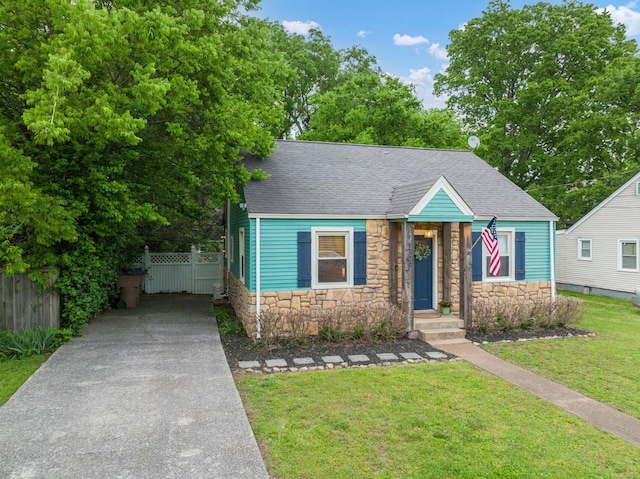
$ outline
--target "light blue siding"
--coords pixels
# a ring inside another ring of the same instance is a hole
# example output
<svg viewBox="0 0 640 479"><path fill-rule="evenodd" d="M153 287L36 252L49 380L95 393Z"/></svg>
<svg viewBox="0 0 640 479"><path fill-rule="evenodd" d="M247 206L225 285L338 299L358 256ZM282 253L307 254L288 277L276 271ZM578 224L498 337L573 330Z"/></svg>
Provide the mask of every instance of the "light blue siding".
<svg viewBox="0 0 640 479"><path fill-rule="evenodd" d="M464 214L454 203L444 190L439 190L421 212L417 215L410 216L409 221L454 222L467 222L472 221L472 217Z"/></svg>
<svg viewBox="0 0 640 479"><path fill-rule="evenodd" d="M311 227L352 227L354 231L366 231L366 220L297 220L275 219L260 219L261 247L261 291L283 291L300 289L297 282L297 231L311 231ZM252 243L251 262L255 265L255 243ZM255 291L255 274L251 275L251 291ZM255 242L255 232L253 228L251 237Z"/></svg>
<svg viewBox="0 0 640 479"><path fill-rule="evenodd" d="M498 218L497 225L498 229L503 228L508 228L515 229L516 233L521 231L525 233L525 281L541 281L550 280L551 276L551 256L554 246L550 242L555 236L555 226L554 229L554 234L550 236L549 222L543 221L525 221L521 222L507 221L502 221ZM475 232L481 232L489 221L477 222L473 223L472 230ZM475 246L479 248L483 246L479 244Z"/></svg>

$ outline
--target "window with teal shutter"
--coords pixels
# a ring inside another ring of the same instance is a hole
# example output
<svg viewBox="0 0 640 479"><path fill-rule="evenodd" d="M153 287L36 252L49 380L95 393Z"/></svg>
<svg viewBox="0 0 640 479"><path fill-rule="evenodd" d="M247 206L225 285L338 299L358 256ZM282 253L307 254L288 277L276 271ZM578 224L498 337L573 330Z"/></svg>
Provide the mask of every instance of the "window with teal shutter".
<svg viewBox="0 0 640 479"><path fill-rule="evenodd" d="M502 275L505 281L514 280L524 280L526 272L525 249L525 232L515 232L515 243L513 252L510 251L507 233L498 230L499 242L502 237L500 252L502 266L500 276L495 277L491 276L489 280L494 279L499 280ZM488 279L483 276L483 261L488 264L488 253L484 250L482 241L475 242L480 238L480 232L472 232L472 242L475 246L472 251L472 281L482 281ZM510 273L514 276L509 276L510 264L514 264L515 268ZM485 266L486 271L489 266ZM484 274L488 274L485 270Z"/></svg>
<svg viewBox="0 0 640 479"><path fill-rule="evenodd" d="M329 247L335 239L330 235L321 235L318 244L319 251L317 256L319 265L317 269L319 276L316 280L318 288L323 282L329 287L333 286L329 280L335 279L332 270L340 270L342 275L339 280L347 280L344 274L349 274L346 265L348 261L333 251ZM314 284L312 273L312 262L314 256L312 250L312 232L297 232L298 253L297 282L299 288L309 288ZM365 285L367 278L367 251L366 232L353 232L352 248L348 248L349 254L353 254L353 285ZM335 265L342 266L336 269ZM341 249L334 246L334 249Z"/></svg>

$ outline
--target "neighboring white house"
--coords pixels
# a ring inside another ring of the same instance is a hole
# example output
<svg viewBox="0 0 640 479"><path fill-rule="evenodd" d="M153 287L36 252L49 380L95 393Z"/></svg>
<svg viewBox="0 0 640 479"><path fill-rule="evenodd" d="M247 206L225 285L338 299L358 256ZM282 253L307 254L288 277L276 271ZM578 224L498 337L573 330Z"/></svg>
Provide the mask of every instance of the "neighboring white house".
<svg viewBox="0 0 640 479"><path fill-rule="evenodd" d="M640 284L640 173L638 173L570 228L556 232L556 275L558 288L604 295L628 298Z"/></svg>

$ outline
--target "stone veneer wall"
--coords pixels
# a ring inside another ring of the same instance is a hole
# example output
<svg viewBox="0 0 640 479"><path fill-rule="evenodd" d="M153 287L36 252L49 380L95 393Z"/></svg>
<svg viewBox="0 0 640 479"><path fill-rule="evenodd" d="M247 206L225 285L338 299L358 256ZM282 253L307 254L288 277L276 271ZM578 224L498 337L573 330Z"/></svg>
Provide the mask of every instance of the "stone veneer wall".
<svg viewBox="0 0 640 479"><path fill-rule="evenodd" d="M517 282L501 282L491 283L473 282L473 301L479 301L488 300L496 297L511 300L515 299L524 301L537 300L550 300L552 296L551 281L519 281Z"/></svg>
<svg viewBox="0 0 640 479"><path fill-rule="evenodd" d="M289 291L261 292L261 312L267 311L285 314L303 310L324 310L334 308L338 306L355 306L359 305L374 306L385 306L389 304L389 222L385 220L367 220L366 224L367 240L367 285L356 285L352 288L322 289L310 289ZM233 275L229 275L229 294L230 302L237 315L242 321L249 337L255 337L256 329L256 294L251 292ZM311 325L311 334L317 334L313 325Z"/></svg>
<svg viewBox="0 0 640 479"><path fill-rule="evenodd" d="M524 302L528 301L545 300L549 301L552 297L551 281L521 281L517 282L489 283L473 282L473 302L489 301L497 299L499 301L520 301ZM472 318L472 325L476 325L474 318Z"/></svg>

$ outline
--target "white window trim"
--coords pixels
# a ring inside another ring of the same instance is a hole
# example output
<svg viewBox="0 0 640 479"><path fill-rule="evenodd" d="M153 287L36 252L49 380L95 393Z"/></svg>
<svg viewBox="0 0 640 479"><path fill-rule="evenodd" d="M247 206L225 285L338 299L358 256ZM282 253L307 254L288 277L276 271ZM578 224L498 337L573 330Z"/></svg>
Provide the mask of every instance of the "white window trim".
<svg viewBox="0 0 640 479"><path fill-rule="evenodd" d="M631 272L639 272L639 262L640 252L638 248L639 244L639 239L618 239L617 256L617 263L618 271ZM622 261L622 243L636 243L636 264L634 269L623 268Z"/></svg>
<svg viewBox="0 0 640 479"><path fill-rule="evenodd" d="M593 244L592 239L588 238L578 238L577 241L577 259L580 261L591 261L592 259L592 250ZM583 257L582 254L582 242L588 242L589 244L589 256L587 257Z"/></svg>
<svg viewBox="0 0 640 479"><path fill-rule="evenodd" d="M515 281L515 235L516 231L515 228L498 228L496 231L498 235L507 233L509 236L509 252L510 250L509 259L510 257L509 266L509 274L506 276L495 277L493 276L489 276L489 272L486 263L486 257L488 256L488 252L482 241L482 268L483 282L491 283L494 282L506 282Z"/></svg>
<svg viewBox="0 0 640 479"><path fill-rule="evenodd" d="M637 182L636 185L636 196L640 196L640 182Z"/></svg>
<svg viewBox="0 0 640 479"><path fill-rule="evenodd" d="M354 284L354 231L352 227L313 227L311 230L311 249L312 253L311 258L312 289L325 289L348 288L352 288ZM318 283L318 235L332 235L341 235L345 236L345 243L347 263L347 281L338 283Z"/></svg>
<svg viewBox="0 0 640 479"><path fill-rule="evenodd" d="M245 241L245 227L240 227L239 230L238 239L239 243L238 247L239 253L239 278L242 283L245 284L246 268L245 245L244 243Z"/></svg>

